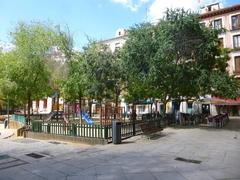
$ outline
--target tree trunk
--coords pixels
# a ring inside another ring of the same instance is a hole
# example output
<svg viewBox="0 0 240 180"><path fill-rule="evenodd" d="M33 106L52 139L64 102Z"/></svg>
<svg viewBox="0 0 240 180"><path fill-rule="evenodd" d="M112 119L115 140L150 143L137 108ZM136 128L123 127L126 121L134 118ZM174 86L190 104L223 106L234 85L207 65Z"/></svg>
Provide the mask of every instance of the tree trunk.
<svg viewBox="0 0 240 180"><path fill-rule="evenodd" d="M165 120L165 126L167 126L169 122L168 123L168 119L166 115L166 107L167 101L164 101L163 104L164 105L163 112L163 117Z"/></svg>
<svg viewBox="0 0 240 180"><path fill-rule="evenodd" d="M137 117L136 110L136 105L137 104L133 103L132 114L132 115L131 119L135 122Z"/></svg>
<svg viewBox="0 0 240 180"><path fill-rule="evenodd" d="M27 116L26 111L26 104L24 104L24 117L26 117Z"/></svg>
<svg viewBox="0 0 240 180"><path fill-rule="evenodd" d="M80 94L79 97L79 102L80 116L80 121L82 121L82 98Z"/></svg>
<svg viewBox="0 0 240 180"><path fill-rule="evenodd" d="M89 112L89 116L92 117L92 99L89 98L88 100Z"/></svg>
<svg viewBox="0 0 240 180"><path fill-rule="evenodd" d="M102 125L102 102L100 100L100 125Z"/></svg>
<svg viewBox="0 0 240 180"><path fill-rule="evenodd" d="M153 103L151 101L151 107L150 105L151 108L151 112L150 110L152 116L152 109Z"/></svg>
<svg viewBox="0 0 240 180"><path fill-rule="evenodd" d="M158 109L157 104L158 106L157 99L155 102L155 112L157 115Z"/></svg>
<svg viewBox="0 0 240 180"><path fill-rule="evenodd" d="M114 120L116 120L118 111L118 105L119 95L118 91L116 91L115 104L114 116Z"/></svg>
<svg viewBox="0 0 240 180"><path fill-rule="evenodd" d="M69 107L70 106L69 101L67 105L68 111L67 115L68 117L68 122L69 120L69 110L70 112Z"/></svg>
<svg viewBox="0 0 240 180"><path fill-rule="evenodd" d="M16 112L15 111L15 106L16 105L12 104L12 113Z"/></svg>
<svg viewBox="0 0 240 180"><path fill-rule="evenodd" d="M56 119L58 122L59 116L58 118L59 112L59 93L57 93L57 114Z"/></svg>
<svg viewBox="0 0 240 180"><path fill-rule="evenodd" d="M74 100L74 105L73 103L74 109L73 108L74 115L73 116L75 119L76 115L76 100Z"/></svg>
<svg viewBox="0 0 240 180"><path fill-rule="evenodd" d="M28 103L27 116L28 124L30 124L30 116L31 102L31 96L29 93L28 98Z"/></svg>

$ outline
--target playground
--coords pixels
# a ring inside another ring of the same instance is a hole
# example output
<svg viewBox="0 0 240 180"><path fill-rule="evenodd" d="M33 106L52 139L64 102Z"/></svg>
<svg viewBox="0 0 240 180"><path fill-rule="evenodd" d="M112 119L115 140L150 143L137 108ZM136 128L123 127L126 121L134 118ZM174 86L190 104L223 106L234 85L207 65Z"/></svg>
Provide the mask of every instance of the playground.
<svg viewBox="0 0 240 180"><path fill-rule="evenodd" d="M57 110L54 110L54 113L51 118L52 121L56 121L57 117L57 113L58 115L58 122L62 121L66 123L77 123L91 125L110 125L113 120L116 120L120 122L129 122L129 118L126 113L125 107L115 107L114 105L110 104L102 104L100 105L96 103L92 105L91 110L89 110L89 107L84 107L80 108L78 103L73 105L71 104L65 104L64 107L64 111L60 111L58 113Z"/></svg>

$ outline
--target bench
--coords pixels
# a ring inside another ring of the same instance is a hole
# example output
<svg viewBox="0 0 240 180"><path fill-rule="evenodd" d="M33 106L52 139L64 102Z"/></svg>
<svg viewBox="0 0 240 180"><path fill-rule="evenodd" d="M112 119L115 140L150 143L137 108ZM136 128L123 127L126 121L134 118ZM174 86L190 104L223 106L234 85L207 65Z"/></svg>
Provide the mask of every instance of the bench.
<svg viewBox="0 0 240 180"><path fill-rule="evenodd" d="M141 123L140 126L142 133L142 135L144 135L149 139L150 139L152 134L156 133L163 130L163 128L159 127L154 123L156 122L143 122L145 123Z"/></svg>

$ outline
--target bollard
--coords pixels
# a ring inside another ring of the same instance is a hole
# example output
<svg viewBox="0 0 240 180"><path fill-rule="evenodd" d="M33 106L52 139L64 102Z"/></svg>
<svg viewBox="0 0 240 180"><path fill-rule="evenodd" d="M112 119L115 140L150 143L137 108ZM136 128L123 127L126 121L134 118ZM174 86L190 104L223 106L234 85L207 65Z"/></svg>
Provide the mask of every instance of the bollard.
<svg viewBox="0 0 240 180"><path fill-rule="evenodd" d="M121 144L121 122L117 122L115 119L113 122L112 120L112 136L113 144Z"/></svg>
<svg viewBox="0 0 240 180"><path fill-rule="evenodd" d="M47 133L50 133L51 126L49 122L47 125Z"/></svg>

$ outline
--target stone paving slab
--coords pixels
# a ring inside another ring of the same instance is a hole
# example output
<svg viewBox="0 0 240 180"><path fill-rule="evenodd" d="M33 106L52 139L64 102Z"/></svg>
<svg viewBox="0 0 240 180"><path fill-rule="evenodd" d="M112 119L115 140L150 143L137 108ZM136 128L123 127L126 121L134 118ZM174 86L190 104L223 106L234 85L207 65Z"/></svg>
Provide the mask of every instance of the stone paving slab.
<svg viewBox="0 0 240 180"><path fill-rule="evenodd" d="M0 129L0 139L5 139L9 138L13 136L15 131L14 129Z"/></svg>
<svg viewBox="0 0 240 180"><path fill-rule="evenodd" d="M191 129L178 129L166 128L157 139L151 140L147 140L143 139L139 136L125 140L123 144L117 145L110 144L108 145L102 145L88 146L79 144L65 143L53 143L46 141L27 139L0 139L0 155L5 154L12 158L15 158L28 163L15 167L0 170L0 180L26 180L30 179L45 180L77 180L92 179L96 180L101 179L106 180L110 179L123 180L133 179L142 180L201 180L240 179L240 139L234 137L240 137L240 131L225 130ZM203 161L199 164L195 164L187 162L175 161L176 157ZM25 155L29 153L38 153L46 157L35 159Z"/></svg>

